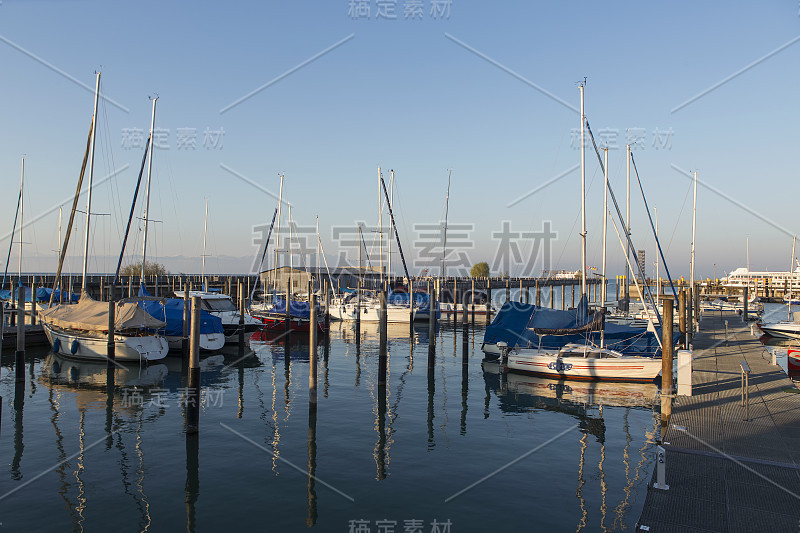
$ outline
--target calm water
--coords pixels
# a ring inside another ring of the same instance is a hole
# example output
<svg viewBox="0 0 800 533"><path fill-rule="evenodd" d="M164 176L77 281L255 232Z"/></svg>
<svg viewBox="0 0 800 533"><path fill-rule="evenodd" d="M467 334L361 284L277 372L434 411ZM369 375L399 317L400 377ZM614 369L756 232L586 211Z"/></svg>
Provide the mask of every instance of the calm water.
<svg viewBox="0 0 800 533"><path fill-rule="evenodd" d="M437 335L435 368L429 377L427 327L390 326L388 385L383 399L377 386L378 329L364 324L360 345L351 325L333 323L328 345L320 345L318 413L308 415L308 343L298 338L258 341L252 354L241 359L236 349L203 358L204 395L199 438L186 438L181 400L186 381L180 359L168 358L165 364L117 369L112 403L106 394L106 367L50 357L46 348L28 349L24 390L17 389L13 376L13 353L3 354L0 390L3 400L0 440L0 520L4 531L133 530L167 531L259 528L280 531L388 532L393 531L599 531L632 529L640 514L652 468L658 427L653 408L656 385L615 385L568 383L500 374L495 366L481 363L482 326L470 331L467 345L468 367L462 366L462 330L443 323Z"/></svg>

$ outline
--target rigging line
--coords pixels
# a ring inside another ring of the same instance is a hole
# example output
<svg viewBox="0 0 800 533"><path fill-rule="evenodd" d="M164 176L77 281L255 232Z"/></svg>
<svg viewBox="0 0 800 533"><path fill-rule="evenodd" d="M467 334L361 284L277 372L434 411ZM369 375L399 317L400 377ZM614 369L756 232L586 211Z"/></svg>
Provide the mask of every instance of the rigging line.
<svg viewBox="0 0 800 533"><path fill-rule="evenodd" d="M396 228L392 207L389 201L389 197L385 183L382 177L380 179L384 194L386 197L386 201L388 208L389 213L392 226L394 229L395 236L398 246L399 253L401 258L405 274L407 279L410 279L409 271L408 271L404 255L400 241L399 235ZM446 230L446 222L445 224L445 232ZM448 189L449 191L449 184ZM443 260L444 263L444 257Z"/></svg>
<svg viewBox="0 0 800 533"><path fill-rule="evenodd" d="M6 263L5 269L4 271L2 285L0 285L2 289L5 285L5 279L6 279L11 252L14 240L13 236L16 231L16 226L19 213L20 209L20 205L22 198L22 188L20 188L17 206L15 214L14 223L11 236ZM11 289L13 292L13 285ZM20 245L21 248L21 242Z"/></svg>
<svg viewBox="0 0 800 533"><path fill-rule="evenodd" d="M60 275L62 270L64 258L66 254L75 214L80 195L81 188L88 158L92 139L92 132L94 127L95 117L93 114L90 126L85 153L82 164L79 178L67 228L64 242L59 260L59 264L54 279L54 283L53 290L50 295L49 306L53 305L53 296L58 285Z"/></svg>
<svg viewBox="0 0 800 533"><path fill-rule="evenodd" d="M667 246L667 253L669 253L671 246L673 240L681 217L687 202L689 194L692 189L692 182L690 182L687 188L687 191L673 230L671 237Z"/></svg>
<svg viewBox="0 0 800 533"><path fill-rule="evenodd" d="M361 241L361 245L363 245L363 249L367 259L368 267L370 270L372 268L370 259L369 254L367 250L366 244L363 237L363 232L364 231L360 232Z"/></svg>
<svg viewBox="0 0 800 533"><path fill-rule="evenodd" d="M623 228L627 228L624 218L620 209L609 180L607 186L618 217ZM658 319L659 324L663 323L651 291L649 285L645 284L646 289L649 302L652 305ZM587 119L586 118L585 124L599 161L604 173L605 173L601 157ZM641 264L637 260L636 264L642 280L647 280ZM630 234L626 233L626 237L628 246L628 250L635 250ZM642 293L639 291L640 297Z"/></svg>
<svg viewBox="0 0 800 533"><path fill-rule="evenodd" d="M655 228L644 193L643 188L633 154L631 154L631 160L636 176L648 216L655 238L661 259L668 277L673 294L676 298L678 294L675 289L661 246L660 241L655 230Z"/></svg>
<svg viewBox="0 0 800 533"><path fill-rule="evenodd" d="M115 219L117 234L118 238L121 239L120 229L121 223L121 219L119 218L123 212L121 207L119 189L119 185L116 180L116 166L113 151L113 144L111 139L110 128L108 124L108 113L106 100L103 98L102 106L105 125L105 131L111 163L111 168L114 172L113 174L115 178L111 180L110 189L110 193L116 187L116 194L111 194L112 203L116 199L117 215ZM101 79L101 86L106 82Z"/></svg>
<svg viewBox="0 0 800 533"><path fill-rule="evenodd" d="M171 156L169 150L165 150L165 157L163 158L166 162L168 178L168 184L172 193L171 197L173 205L173 210L175 214L175 222L174 227L178 235L178 242L180 243L179 252L183 255L183 243L185 242L182 236L181 227L181 222L182 218L178 213L178 194L176 193L174 176L171 164Z"/></svg>
<svg viewBox="0 0 800 533"><path fill-rule="evenodd" d="M142 177L149 149L149 135L148 137L138 178L134 192L133 200L131 205L130 212L125 232L115 273L114 282L113 282L115 286L119 280L119 274L125 251L126 245L130 230L131 224L135 211L135 207L142 179Z"/></svg>
<svg viewBox="0 0 800 533"><path fill-rule="evenodd" d="M254 294L261 278L261 274L263 266L264 259L266 255L269 245L269 243L274 225L277 214L277 206L274 211L272 219L266 240L264 244L264 249L260 260L256 279L253 285L250 295L250 301L252 306Z"/></svg>
<svg viewBox="0 0 800 533"><path fill-rule="evenodd" d="M553 159L548 175L553 175L555 170L559 155L564 142L565 137L568 130L564 130L564 131L558 145L558 147ZM534 231L533 226L537 219L540 220L542 219L535 214L541 211L541 206L544 202L544 196L540 196L539 200L538 209L534 209L531 221L529 225L530 231ZM524 241L522 247L525 248L526 243ZM531 242L529 247L533 247L533 243ZM525 254L521 249L521 253ZM551 265L551 270L553 269Z"/></svg>

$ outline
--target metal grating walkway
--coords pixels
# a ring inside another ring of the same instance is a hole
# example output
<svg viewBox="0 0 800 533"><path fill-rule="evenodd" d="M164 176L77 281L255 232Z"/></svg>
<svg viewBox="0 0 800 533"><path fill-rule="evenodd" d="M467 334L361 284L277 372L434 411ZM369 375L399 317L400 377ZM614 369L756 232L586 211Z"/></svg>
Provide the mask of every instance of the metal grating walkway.
<svg viewBox="0 0 800 533"><path fill-rule="evenodd" d="M702 319L702 331L694 337L693 397L678 396L674 403L672 417L663 439L666 452L666 481L670 488L663 491L649 487L639 525L639 531L664 532L800 532L800 395L782 368L770 365L770 354L735 313L706 312ZM750 420L745 420L745 408L741 406L741 360L746 360L750 368ZM729 322L726 340L725 321Z"/></svg>

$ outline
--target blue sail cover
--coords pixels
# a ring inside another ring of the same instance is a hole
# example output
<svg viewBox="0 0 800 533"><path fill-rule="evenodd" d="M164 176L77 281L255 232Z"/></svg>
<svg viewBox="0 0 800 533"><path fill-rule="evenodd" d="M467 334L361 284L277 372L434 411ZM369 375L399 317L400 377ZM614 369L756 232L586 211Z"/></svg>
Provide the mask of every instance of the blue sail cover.
<svg viewBox="0 0 800 533"><path fill-rule="evenodd" d="M409 305L411 298L408 292L398 292L390 291L387 298L387 303L399 305ZM418 309L425 310L430 307L430 298L429 294L421 292L414 292L414 304Z"/></svg>
<svg viewBox="0 0 800 533"><path fill-rule="evenodd" d="M600 345L600 332L594 325L595 321L579 305L578 309L571 311L563 311L516 302L506 302L486 330L483 343L492 345L501 341L507 343L510 348L537 347L557 349L569 343L589 343ZM642 328L606 323L604 331L605 346L616 351L629 355L654 356L660 353L658 342L654 334ZM544 333L550 331L563 331L563 334ZM656 327L656 335L661 335L661 328ZM679 337L679 333L674 335L676 342Z"/></svg>
<svg viewBox="0 0 800 533"><path fill-rule="evenodd" d="M35 297L37 302L49 302L50 298L50 294L54 292L53 289L42 287L36 288ZM68 300L73 303L77 303L80 298L79 294L64 292L64 301ZM0 300L11 300L11 290L0 290ZM26 302L32 301L32 289L29 287L25 287L25 295L24 297ZM62 291L56 289L54 298L54 302L60 302ZM16 298L18 289L14 288L14 297Z"/></svg>
<svg viewBox="0 0 800 533"><path fill-rule="evenodd" d="M70 293L66 291L62 291L59 289L54 290L49 288L39 287L36 291L36 298L38 302L49 302L51 293L53 296L53 301L59 303L68 301L71 303L77 303L80 299L80 293Z"/></svg>
<svg viewBox="0 0 800 533"><path fill-rule="evenodd" d="M290 300L289 309L289 313L290 317L306 319L310 319L310 303L300 301ZM284 315L286 312L286 299L276 299L273 307L268 310L267 313L271 313ZM317 306L317 316L321 316L319 306Z"/></svg>
<svg viewBox="0 0 800 533"><path fill-rule="evenodd" d="M160 301L150 300L140 301L139 304L144 310L154 317L163 320L167 323L165 327L162 331L165 336L177 336L179 337L183 335L183 321L184 299L167 298L166 305ZM204 310L200 310L200 334L223 334L222 319ZM140 287L139 296L151 296L144 287ZM189 318L191 322L191 306L189 312Z"/></svg>

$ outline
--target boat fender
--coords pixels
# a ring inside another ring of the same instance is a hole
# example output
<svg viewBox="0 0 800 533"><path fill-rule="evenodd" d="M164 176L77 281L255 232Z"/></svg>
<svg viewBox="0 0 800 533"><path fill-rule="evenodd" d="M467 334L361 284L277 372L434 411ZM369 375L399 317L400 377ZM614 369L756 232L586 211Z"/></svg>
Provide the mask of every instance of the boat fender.
<svg viewBox="0 0 800 533"><path fill-rule="evenodd" d="M52 349L53 353L58 353L60 349L60 340L61 339L57 338L53 341Z"/></svg>
<svg viewBox="0 0 800 533"><path fill-rule="evenodd" d="M70 350L71 354L75 355L77 351L79 346L77 339L76 339L74 340L73 340L70 346Z"/></svg>

